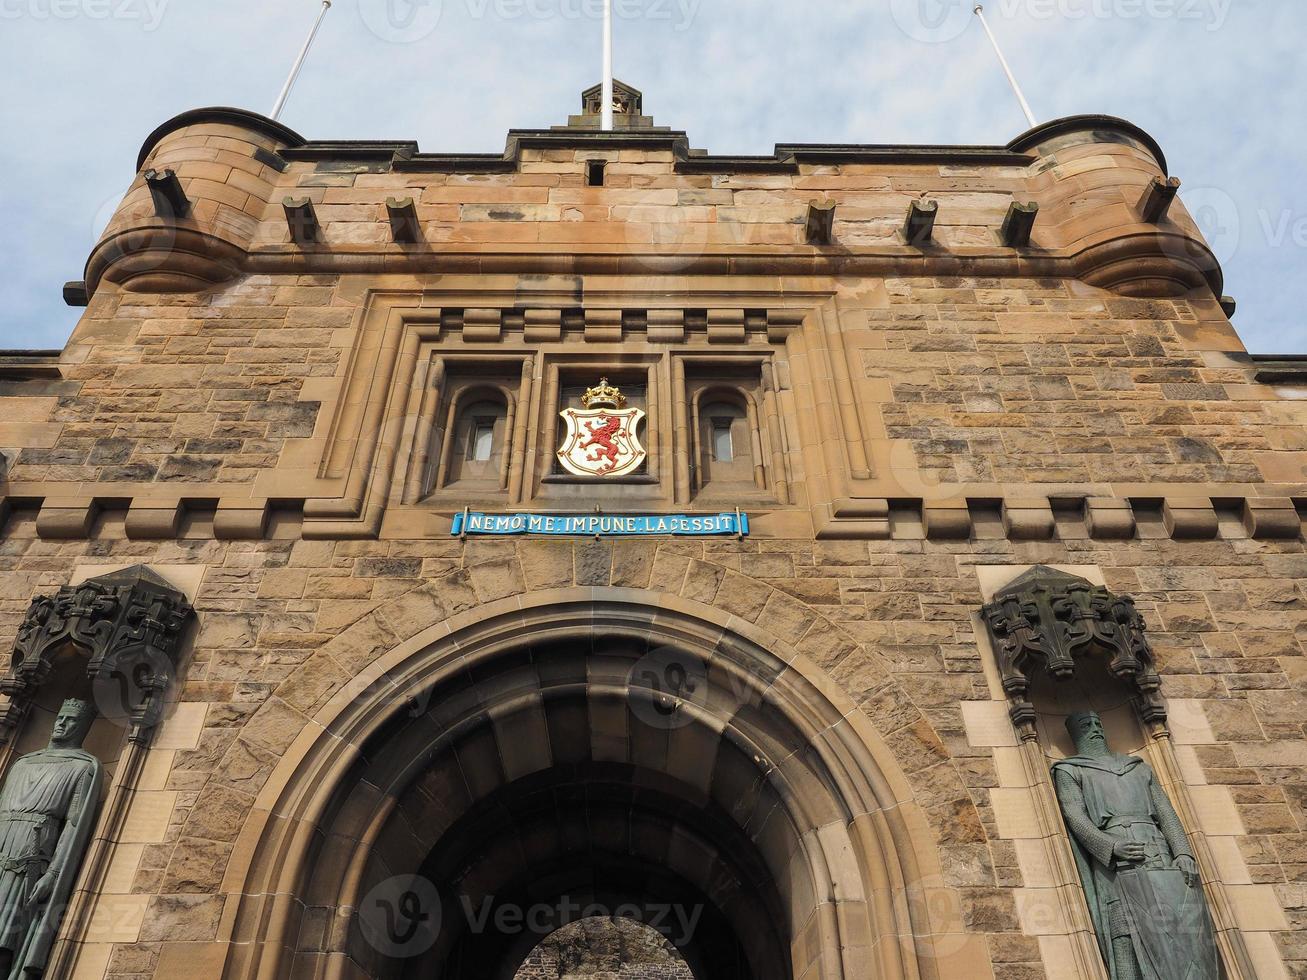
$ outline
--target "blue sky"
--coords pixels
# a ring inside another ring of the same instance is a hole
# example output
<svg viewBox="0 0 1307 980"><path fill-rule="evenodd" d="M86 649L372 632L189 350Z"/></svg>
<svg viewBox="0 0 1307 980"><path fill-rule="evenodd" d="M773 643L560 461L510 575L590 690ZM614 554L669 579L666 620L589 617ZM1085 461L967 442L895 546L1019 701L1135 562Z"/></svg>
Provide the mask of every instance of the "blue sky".
<svg viewBox="0 0 1307 980"><path fill-rule="evenodd" d="M1097 111L1131 119L1159 139L1196 215L1225 263L1228 291L1240 301L1235 324L1253 352L1307 352L1307 181L1302 180L1307 152L1307 63L1298 50L1307 32L1307 4L1294 0L989 0L985 9L1040 119ZM0 248L3 252L0 347L59 347L78 317L59 297L64 280L79 278L87 253L129 182L140 142L159 123L188 107L230 105L268 112L319 5L318 0L0 0L0 173ZM645 91L645 107L662 124L687 130L694 145L719 153L766 153L778 142L1004 143L1028 127L965 0L617 0L616 74ZM417 138L424 150L497 151L510 127L540 127L564 121L584 87L598 80L599 0L337 0L282 120L309 138Z"/></svg>

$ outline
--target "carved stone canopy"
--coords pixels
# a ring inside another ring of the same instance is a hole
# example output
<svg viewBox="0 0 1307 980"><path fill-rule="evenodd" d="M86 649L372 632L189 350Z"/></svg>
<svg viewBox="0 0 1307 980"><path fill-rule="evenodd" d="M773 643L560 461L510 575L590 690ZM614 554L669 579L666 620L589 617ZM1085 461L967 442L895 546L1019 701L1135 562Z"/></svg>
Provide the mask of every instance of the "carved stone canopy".
<svg viewBox="0 0 1307 980"><path fill-rule="evenodd" d="M68 652L85 659L88 685L99 712L129 725L131 741L146 741L161 716L164 695L175 677L179 640L193 611L185 596L148 568L138 565L59 589L55 594L35 597L19 627L9 668L0 681L0 690L9 700L0 710L0 743L8 741L26 716L34 698L53 670L56 658Z"/></svg>
<svg viewBox="0 0 1307 980"><path fill-rule="evenodd" d="M1058 681L1072 678L1083 660L1092 658L1104 661L1108 672L1131 687L1138 701L1141 717L1148 722L1165 722L1167 712L1159 694L1160 678L1155 668L1155 658L1145 634L1146 626L1131 597L1119 596L1080 577L1044 566L1036 566L999 591L992 602L983 607L983 616L993 644L1014 725L1026 732L1032 732L1036 713L1029 699L1030 682L1042 671Z"/></svg>

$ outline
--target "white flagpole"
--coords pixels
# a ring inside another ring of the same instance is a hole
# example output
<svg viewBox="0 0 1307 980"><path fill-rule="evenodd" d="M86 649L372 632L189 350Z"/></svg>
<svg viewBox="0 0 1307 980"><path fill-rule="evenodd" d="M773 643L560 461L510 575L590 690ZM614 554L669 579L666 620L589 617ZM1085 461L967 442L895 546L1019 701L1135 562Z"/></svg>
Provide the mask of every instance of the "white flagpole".
<svg viewBox="0 0 1307 980"><path fill-rule="evenodd" d="M979 19L995 51L1002 67L1028 121L1031 128L1038 126L1036 118L1017 81L998 43L983 14L983 4L977 3L974 8L974 12Z"/></svg>
<svg viewBox="0 0 1307 980"><path fill-rule="evenodd" d="M613 72L613 43L612 0L604 0L603 13L603 81L601 115L601 128L605 131L612 131L614 127L614 118L613 103L614 95Z"/></svg>
<svg viewBox="0 0 1307 980"><path fill-rule="evenodd" d="M284 86L270 114L270 118L277 120L282 112L293 87L304 64L321 25L327 12L331 8L332 0L322 0L322 8L292 68Z"/></svg>

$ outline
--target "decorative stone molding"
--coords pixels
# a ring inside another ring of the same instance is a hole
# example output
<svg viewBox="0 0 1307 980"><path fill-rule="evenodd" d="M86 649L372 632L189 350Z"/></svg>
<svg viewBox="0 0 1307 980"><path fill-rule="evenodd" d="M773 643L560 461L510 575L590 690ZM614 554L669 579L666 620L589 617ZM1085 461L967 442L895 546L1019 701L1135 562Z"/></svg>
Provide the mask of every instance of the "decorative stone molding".
<svg viewBox="0 0 1307 980"><path fill-rule="evenodd" d="M1055 514L1055 503L1076 503L1064 493L1006 498L994 486L960 487L968 496L943 500L894 496L895 503L917 518L904 526L887 521L890 498L843 496L830 503L830 517L816 526L816 536L828 540L968 540L976 529L967 499L997 500L1001 507L1003 536L1012 541L1041 541L1070 538L1101 541L1133 540L1138 534L1139 521L1152 521L1151 539L1163 536L1182 541L1245 537L1258 541L1302 540L1307 497L1291 496L1291 486L1268 487L1284 495L1223 498L1223 509L1234 521L1221 526L1212 501L1165 497L1167 485L1152 490L1144 485L1128 497L1083 497L1083 530L1076 531ZM258 540L267 536L274 515L280 514L283 532L300 520L299 507L308 499L311 517L334 512L335 498L314 498L311 485L300 488L303 496L284 494L278 497L226 495L234 486L219 484L160 497L156 486L147 486L124 507L124 498L136 488L126 485L112 496L42 497L41 483L8 487L13 496L0 496L0 517L40 499L35 515L36 534L44 540L82 540L100 537L98 522L103 515L121 521L129 540L171 540L178 535L187 514L212 514L211 534L218 540ZM773 392L777 390L773 368L764 362L764 377ZM783 459L773 462L781 474ZM310 528L307 537L322 533Z"/></svg>
<svg viewBox="0 0 1307 980"><path fill-rule="evenodd" d="M1077 661L1089 657L1107 657L1107 671L1131 686L1137 696L1141 719L1152 724L1166 721L1166 710L1159 693L1160 683L1153 654L1145 634L1146 626L1131 597L1119 596L1080 577L1040 565L1033 568L997 593L993 601L983 607L983 616L997 656L1003 688L1008 697L1010 717L1023 738L1034 738L1036 712L1027 695L1033 679L1040 670L1061 681L1072 677L1077 669Z"/></svg>
<svg viewBox="0 0 1307 980"><path fill-rule="evenodd" d="M0 744L8 743L27 714L35 695L52 672L57 654L70 647L87 658L87 679L100 712L128 723L130 742L147 743L162 714L163 698L175 675L179 639L194 610L183 595L149 569L139 565L62 588L52 596L35 596L19 629L9 670L0 681L0 692L8 697L0 713Z"/></svg>

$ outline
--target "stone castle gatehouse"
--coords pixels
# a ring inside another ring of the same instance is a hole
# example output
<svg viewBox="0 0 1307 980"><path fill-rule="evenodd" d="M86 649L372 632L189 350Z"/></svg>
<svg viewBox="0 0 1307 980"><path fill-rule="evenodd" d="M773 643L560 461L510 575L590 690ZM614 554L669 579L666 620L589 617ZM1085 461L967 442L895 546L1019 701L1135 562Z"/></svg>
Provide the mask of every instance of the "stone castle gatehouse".
<svg viewBox="0 0 1307 980"><path fill-rule="evenodd" d="M45 745L62 699L87 698L100 714L84 746L104 767L102 798L51 947L46 975L84 980L321 978L510 980L554 930L597 916L634 919L662 934L696 980L1103 980L1108 976L1048 767L1073 752L1063 719L1097 710L1115 749L1143 757L1174 804L1194 852L1224 974L1232 980L1307 978L1306 658L1307 372L1294 360L1249 357L1231 326L1219 267L1179 199L1160 146L1137 126L1109 117L1063 118L999 146L779 146L770 157L717 157L644 115L640 93L621 85L617 131L599 132L595 93L565 127L511 132L504 154L435 153L410 142L309 140L269 119L236 109L198 109L166 122L145 140L133 185L66 297L87 309L64 351L0 354L3 629L16 654L0 686L2 766Z"/></svg>

